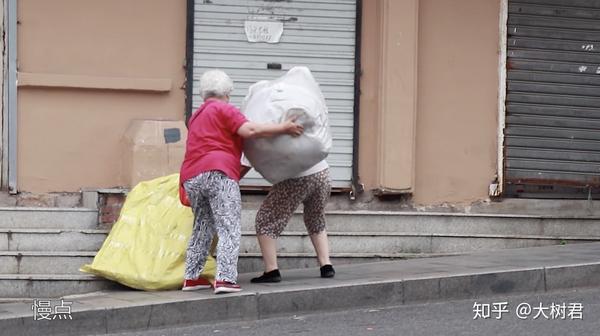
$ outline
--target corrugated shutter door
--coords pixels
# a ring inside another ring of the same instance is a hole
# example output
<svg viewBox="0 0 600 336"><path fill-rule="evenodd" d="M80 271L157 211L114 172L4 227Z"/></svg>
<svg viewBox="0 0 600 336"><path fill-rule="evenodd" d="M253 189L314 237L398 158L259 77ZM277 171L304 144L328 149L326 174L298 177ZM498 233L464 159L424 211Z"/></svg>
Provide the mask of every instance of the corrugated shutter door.
<svg viewBox="0 0 600 336"><path fill-rule="evenodd" d="M567 189L570 194L589 190L585 188L600 185L600 0L510 0L509 5L508 27L507 98L507 113L505 135L505 176L509 193L519 192L514 186L546 185L546 189L538 187L541 191L556 192Z"/></svg>
<svg viewBox="0 0 600 336"><path fill-rule="evenodd" d="M356 0L318 1L285 1L195 0L193 72L194 76L193 101L193 111L202 103L197 86L200 76L208 69L219 68L227 72L236 83L231 102L240 107L249 86L259 80L277 78L294 66L300 65L309 67L320 84L328 105L330 122L333 135L333 148L328 158L334 187L346 188L351 186L352 169L354 88ZM245 21L262 22L283 22L283 33L278 43L249 42L244 27ZM270 184L253 171L241 182L241 186L265 186ZM282 69L276 69L280 63Z"/></svg>

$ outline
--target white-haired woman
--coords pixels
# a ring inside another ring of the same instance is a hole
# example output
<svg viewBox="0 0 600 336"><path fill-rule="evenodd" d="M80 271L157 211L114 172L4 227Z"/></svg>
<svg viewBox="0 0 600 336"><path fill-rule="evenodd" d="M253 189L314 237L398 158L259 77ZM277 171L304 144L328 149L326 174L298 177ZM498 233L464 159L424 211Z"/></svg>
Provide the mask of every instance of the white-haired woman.
<svg viewBox="0 0 600 336"><path fill-rule="evenodd" d="M185 155L180 172L180 196L183 204L191 206L194 214L194 222L192 234L187 249L183 290L192 290L212 287L210 282L200 276L214 235L218 235L217 254L217 267L214 286L214 293L238 292L242 289L237 283L237 266L241 233L241 199L239 187L240 171L240 161L243 145L243 138L266 137L281 134L289 134L295 137L303 133L303 127L292 120L277 124L261 124L248 121L235 106L229 104L229 96L233 88L233 81L221 70L211 70L204 73L200 80L200 93L205 103L193 114L188 123L188 136Z"/></svg>

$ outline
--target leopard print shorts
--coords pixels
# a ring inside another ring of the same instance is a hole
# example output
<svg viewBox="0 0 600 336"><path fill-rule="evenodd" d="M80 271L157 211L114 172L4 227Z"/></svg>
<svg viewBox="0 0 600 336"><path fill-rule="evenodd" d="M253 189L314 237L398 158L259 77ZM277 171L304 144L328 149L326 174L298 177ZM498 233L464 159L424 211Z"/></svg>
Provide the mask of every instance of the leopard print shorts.
<svg viewBox="0 0 600 336"><path fill-rule="evenodd" d="M256 218L256 231L257 235L265 235L275 239L279 237L295 211L302 202L304 206L304 222L309 235L317 234L325 230L326 223L325 219L324 210L330 196L331 188L331 182L328 168L322 171L311 175L298 178L289 179L281 182L274 185L259 209Z"/></svg>

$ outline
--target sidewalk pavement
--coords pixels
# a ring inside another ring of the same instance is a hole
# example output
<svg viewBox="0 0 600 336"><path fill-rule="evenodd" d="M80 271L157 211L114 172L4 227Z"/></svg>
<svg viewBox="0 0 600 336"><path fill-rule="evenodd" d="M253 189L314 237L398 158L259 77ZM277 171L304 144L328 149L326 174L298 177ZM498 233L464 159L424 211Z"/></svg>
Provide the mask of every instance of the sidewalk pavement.
<svg viewBox="0 0 600 336"><path fill-rule="evenodd" d="M478 252L457 256L403 260L363 264L337 265L335 279L320 279L318 269L282 270L283 281L276 284L251 284L249 279L258 274L241 274L239 280L243 289L241 293L216 295L210 290L187 292L178 291L150 292L123 290L102 292L66 297L65 301L71 302L71 319L33 320L32 300L0 304L0 330L7 335L87 335L189 324L261 319L286 315L314 313L324 311L400 305L412 303L508 296L523 293L539 293L568 289L600 286L600 242L554 246Z"/></svg>

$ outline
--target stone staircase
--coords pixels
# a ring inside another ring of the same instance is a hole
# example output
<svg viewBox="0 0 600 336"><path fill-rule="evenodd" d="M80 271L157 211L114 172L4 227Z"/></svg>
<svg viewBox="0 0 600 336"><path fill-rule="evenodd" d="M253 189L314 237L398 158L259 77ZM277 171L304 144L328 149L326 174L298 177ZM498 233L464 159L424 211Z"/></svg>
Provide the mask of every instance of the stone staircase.
<svg viewBox="0 0 600 336"><path fill-rule="evenodd" d="M540 246L583 242L600 241L600 221L595 217L555 217L518 215L439 213L373 211L328 211L327 222L332 261L337 264L403 258L428 257L463 253L479 250L490 250ZM301 214L296 214L278 241L278 248L281 268L313 267L317 265L314 252L309 238L305 231ZM240 252L240 271L261 271L260 251L254 237L253 221L256 210L244 210L242 227L243 237ZM252 262L252 258L257 258L258 262Z"/></svg>
<svg viewBox="0 0 600 336"><path fill-rule="evenodd" d="M83 264L91 262L106 236L107 230L97 230L98 214L96 210L77 208L45 208L11 207L9 208L0 208L0 298L45 298L56 297L67 294L84 293L114 287L114 284L99 278L81 273L78 269Z"/></svg>
<svg viewBox="0 0 600 336"><path fill-rule="evenodd" d="M600 223L596 217L557 217L510 215L369 211L328 211L327 216L331 254L334 264L365 262L403 258L427 257L462 253L478 250L489 250L550 245L557 244L600 241ZM89 209L77 208L0 208L0 298L48 298L118 287L115 283L79 272L80 266L90 263L109 231L98 229L98 211ZM302 217L299 212L293 218L278 242L281 269L312 267L317 265L313 249L302 222ZM239 268L240 273L262 271L260 252L254 233L254 219L256 210L244 209L243 216Z"/></svg>

